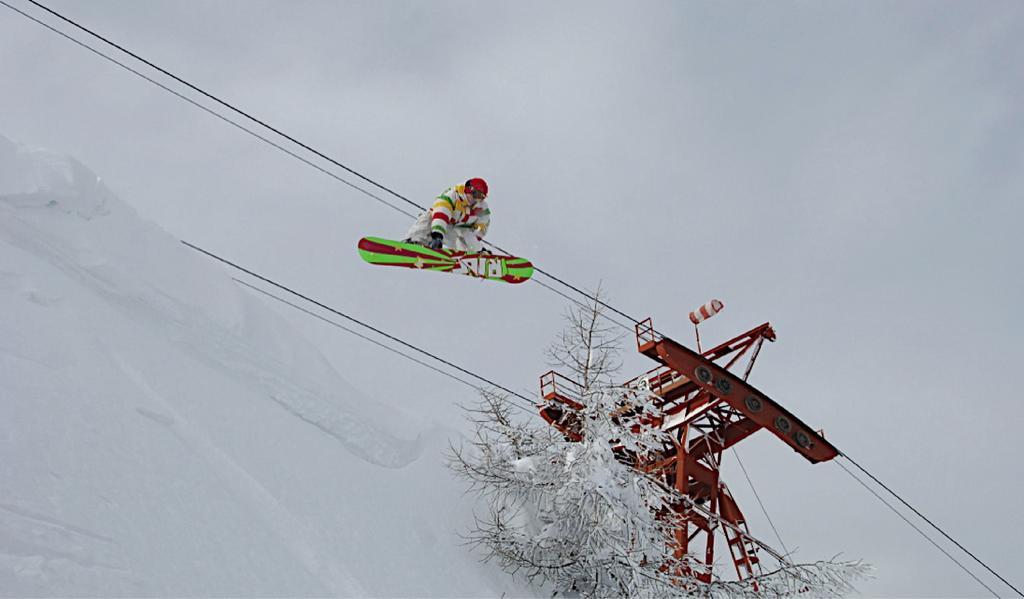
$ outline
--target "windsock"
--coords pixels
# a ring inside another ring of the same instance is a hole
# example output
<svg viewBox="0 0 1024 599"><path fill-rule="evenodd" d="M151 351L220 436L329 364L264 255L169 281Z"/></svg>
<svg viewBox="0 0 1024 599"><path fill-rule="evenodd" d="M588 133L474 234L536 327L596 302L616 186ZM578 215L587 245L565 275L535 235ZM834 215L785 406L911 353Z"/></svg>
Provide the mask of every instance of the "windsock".
<svg viewBox="0 0 1024 599"><path fill-rule="evenodd" d="M689 318L694 325L696 325L720 312L724 308L724 304L720 300L712 299L700 308L689 313Z"/></svg>

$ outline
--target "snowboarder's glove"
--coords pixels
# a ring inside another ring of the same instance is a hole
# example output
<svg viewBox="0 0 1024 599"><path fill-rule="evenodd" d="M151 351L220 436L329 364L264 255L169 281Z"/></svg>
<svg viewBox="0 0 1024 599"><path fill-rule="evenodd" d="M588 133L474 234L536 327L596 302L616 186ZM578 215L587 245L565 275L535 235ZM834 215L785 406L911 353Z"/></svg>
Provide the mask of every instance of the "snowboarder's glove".
<svg viewBox="0 0 1024 599"><path fill-rule="evenodd" d="M428 247L433 250L438 250L442 249L444 235L439 232L435 231L431 233L431 237L428 243Z"/></svg>

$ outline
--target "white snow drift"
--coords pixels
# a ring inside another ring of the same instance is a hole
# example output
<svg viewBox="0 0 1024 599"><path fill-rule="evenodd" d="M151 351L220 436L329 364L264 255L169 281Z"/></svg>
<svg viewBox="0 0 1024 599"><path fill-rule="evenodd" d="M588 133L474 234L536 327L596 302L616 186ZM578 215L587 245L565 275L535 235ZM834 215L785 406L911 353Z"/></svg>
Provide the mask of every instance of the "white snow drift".
<svg viewBox="0 0 1024 599"><path fill-rule="evenodd" d="M117 199L97 177L77 161L20 146L0 137L0 595L203 595L490 596L526 594L495 568L479 564L457 537L471 517L471 507L443 464L444 433L426 428L417 439L395 438L376 416L385 408L354 391L311 346L301 339L254 294L238 287L223 269L195 253Z"/></svg>

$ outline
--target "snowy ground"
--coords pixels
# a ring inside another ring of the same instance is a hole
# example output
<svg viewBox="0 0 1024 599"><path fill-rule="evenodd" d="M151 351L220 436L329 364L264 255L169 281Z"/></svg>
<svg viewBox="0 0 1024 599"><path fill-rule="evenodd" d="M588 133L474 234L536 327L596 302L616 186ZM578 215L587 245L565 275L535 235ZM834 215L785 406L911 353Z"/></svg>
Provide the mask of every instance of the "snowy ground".
<svg viewBox="0 0 1024 599"><path fill-rule="evenodd" d="M22 147L0 137L0 518L0 594L7 596L64 595L168 595L521 596L529 592L461 547L458 534L471 520L472 507L443 465L443 454L450 432L402 416L356 392L259 297L236 285L225 271L189 249L116 198L86 167L71 159Z"/></svg>

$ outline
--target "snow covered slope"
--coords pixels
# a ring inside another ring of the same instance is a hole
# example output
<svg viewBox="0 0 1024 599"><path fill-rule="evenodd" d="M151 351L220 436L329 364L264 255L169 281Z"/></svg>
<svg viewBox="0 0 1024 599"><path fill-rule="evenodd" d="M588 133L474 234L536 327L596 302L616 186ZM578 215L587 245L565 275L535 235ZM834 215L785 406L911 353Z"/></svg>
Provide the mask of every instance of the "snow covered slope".
<svg viewBox="0 0 1024 599"><path fill-rule="evenodd" d="M488 596L525 594L493 568L478 564L456 536L471 517L469 504L442 464L446 433L424 429L416 439L397 438L380 424L383 407L356 393L309 344L296 336L258 297L236 285L224 271L135 214L78 161L22 147L0 137L0 595L205 595Z"/></svg>

